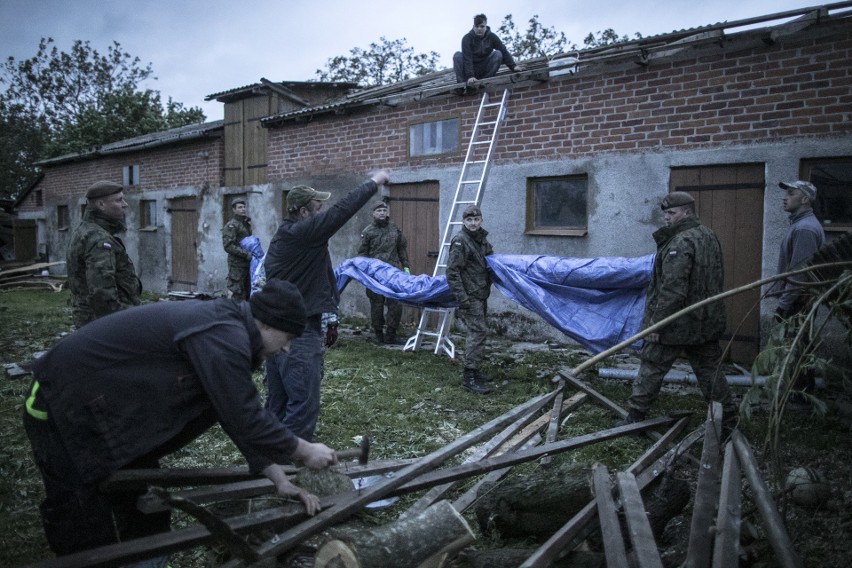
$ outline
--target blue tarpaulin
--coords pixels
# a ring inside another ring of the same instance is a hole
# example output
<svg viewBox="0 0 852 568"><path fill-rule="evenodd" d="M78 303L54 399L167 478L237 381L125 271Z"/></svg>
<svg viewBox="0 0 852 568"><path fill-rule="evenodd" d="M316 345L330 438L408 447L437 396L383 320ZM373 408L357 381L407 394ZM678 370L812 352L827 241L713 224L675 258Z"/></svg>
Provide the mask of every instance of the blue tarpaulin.
<svg viewBox="0 0 852 568"><path fill-rule="evenodd" d="M489 255L487 261L496 287L507 297L533 312L591 351L600 352L630 337L639 331L647 286L650 279L654 254L636 258L610 257L584 259L529 255ZM356 256L341 263L335 270L338 288L342 291L352 278L376 293L416 307L456 307L457 303L449 289L444 276L410 275L382 261Z"/></svg>

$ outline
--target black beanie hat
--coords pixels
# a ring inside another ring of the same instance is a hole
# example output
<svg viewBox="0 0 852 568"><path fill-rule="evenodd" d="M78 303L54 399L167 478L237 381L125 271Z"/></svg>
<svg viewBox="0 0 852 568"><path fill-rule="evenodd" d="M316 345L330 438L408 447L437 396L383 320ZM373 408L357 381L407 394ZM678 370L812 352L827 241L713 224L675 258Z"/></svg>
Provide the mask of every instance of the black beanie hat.
<svg viewBox="0 0 852 568"><path fill-rule="evenodd" d="M302 335L306 324L306 312L302 296L295 285L287 281L274 279L269 281L263 289L251 295L249 302L253 316L258 320L276 329L294 334L298 337Z"/></svg>

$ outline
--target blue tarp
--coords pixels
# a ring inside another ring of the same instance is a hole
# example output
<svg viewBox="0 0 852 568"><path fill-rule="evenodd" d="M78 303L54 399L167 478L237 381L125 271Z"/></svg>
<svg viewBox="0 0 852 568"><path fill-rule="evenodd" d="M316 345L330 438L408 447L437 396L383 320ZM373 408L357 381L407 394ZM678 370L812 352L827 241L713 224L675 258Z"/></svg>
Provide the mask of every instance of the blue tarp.
<svg viewBox="0 0 852 568"><path fill-rule="evenodd" d="M240 240L240 247L250 252L252 256L249 269L251 288L250 294L252 294L260 288L263 284L257 285L261 282L265 283L265 272L263 269L263 262L265 255L263 248L258 237L251 235Z"/></svg>
<svg viewBox="0 0 852 568"><path fill-rule="evenodd" d="M490 255L487 260L496 287L507 297L533 312L591 351L600 352L630 337L639 331L647 286L650 278L654 254L636 258L611 257L584 259L529 255ZM353 278L370 290L409 305L420 307L457 307L444 276L435 278L425 275L411 276L382 261L356 256L340 264L335 270L338 288L342 291Z"/></svg>

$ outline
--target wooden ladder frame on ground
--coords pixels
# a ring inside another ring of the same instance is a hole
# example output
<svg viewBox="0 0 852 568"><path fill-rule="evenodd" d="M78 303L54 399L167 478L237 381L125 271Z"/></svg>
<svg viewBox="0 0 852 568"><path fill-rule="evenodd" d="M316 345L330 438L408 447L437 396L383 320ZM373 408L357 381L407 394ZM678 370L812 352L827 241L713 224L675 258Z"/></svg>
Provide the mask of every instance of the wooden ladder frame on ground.
<svg viewBox="0 0 852 568"><path fill-rule="evenodd" d="M483 94L471 135L470 141L443 235L437 261L433 273L434 278L445 274L451 241L455 233L463 224L461 217L462 213L467 206L481 204L483 191L490 168L491 158L500 127L505 116L506 103L508 99L508 90L504 90L498 102L491 102L488 92ZM455 359L455 346L449 338L449 332L452 322L453 308L422 308L420 320L415 334L407 340L403 348L404 351L415 351L420 348L427 337L434 341L434 355L444 353L451 359ZM430 329L430 321L433 315L437 316L437 325Z"/></svg>

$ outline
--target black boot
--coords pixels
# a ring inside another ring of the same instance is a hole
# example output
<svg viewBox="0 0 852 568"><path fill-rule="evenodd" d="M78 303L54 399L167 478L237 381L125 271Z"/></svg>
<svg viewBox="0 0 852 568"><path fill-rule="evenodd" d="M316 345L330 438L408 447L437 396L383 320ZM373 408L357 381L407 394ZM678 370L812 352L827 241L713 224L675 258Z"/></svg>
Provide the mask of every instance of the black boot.
<svg viewBox="0 0 852 568"><path fill-rule="evenodd" d="M396 329L388 328L387 333L384 338L384 343L391 345L400 345L404 344L404 341L400 340L397 335Z"/></svg>
<svg viewBox="0 0 852 568"><path fill-rule="evenodd" d="M382 329L374 329L374 343L380 345L385 343L384 333L383 333Z"/></svg>
<svg viewBox="0 0 852 568"><path fill-rule="evenodd" d="M477 383L476 378L476 371L472 369L464 369L462 388L477 394L487 394L491 392L490 389Z"/></svg>
<svg viewBox="0 0 852 568"><path fill-rule="evenodd" d="M624 418L618 419L613 422L613 427L619 427L628 425L633 423L638 422L645 420L645 414L633 409L630 409L627 416Z"/></svg>
<svg viewBox="0 0 852 568"><path fill-rule="evenodd" d="M475 370L475 376L476 380L481 383L484 382L492 382L494 381L493 377L486 373L479 370Z"/></svg>

